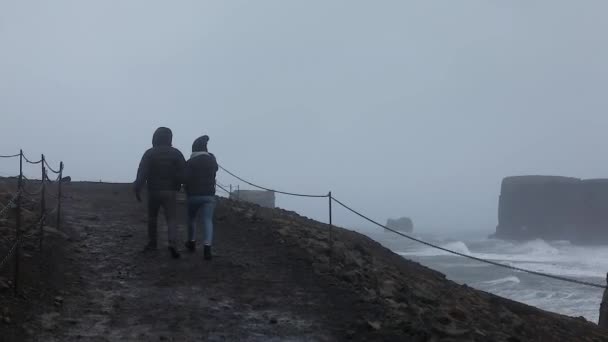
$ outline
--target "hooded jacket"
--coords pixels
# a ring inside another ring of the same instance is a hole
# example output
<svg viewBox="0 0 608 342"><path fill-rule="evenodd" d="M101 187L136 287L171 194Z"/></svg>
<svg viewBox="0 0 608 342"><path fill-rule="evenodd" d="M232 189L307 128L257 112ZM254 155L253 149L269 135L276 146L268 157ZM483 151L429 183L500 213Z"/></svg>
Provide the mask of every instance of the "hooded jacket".
<svg viewBox="0 0 608 342"><path fill-rule="evenodd" d="M216 192L216 174L218 170L218 165L215 157L213 154L203 151L195 151L192 154L186 165L186 178L185 185L188 196L213 196Z"/></svg>
<svg viewBox="0 0 608 342"><path fill-rule="evenodd" d="M174 191L179 190L183 182L185 169L185 161L184 157L180 151L172 147L172 133L170 129L163 127L156 130L153 136L153 147L145 152L140 163L135 184L135 190L138 194L146 183L149 191Z"/></svg>

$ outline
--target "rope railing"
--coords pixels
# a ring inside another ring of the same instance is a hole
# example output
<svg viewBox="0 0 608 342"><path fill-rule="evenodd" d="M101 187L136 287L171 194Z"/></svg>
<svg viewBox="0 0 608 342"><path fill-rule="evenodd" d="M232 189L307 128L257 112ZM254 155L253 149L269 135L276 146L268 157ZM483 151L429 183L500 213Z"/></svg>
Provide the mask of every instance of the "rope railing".
<svg viewBox="0 0 608 342"><path fill-rule="evenodd" d="M315 195L307 194L295 193L280 191L257 185L242 178L229 171L220 165L219 168L228 174L241 181L251 186L262 190L269 191L285 195L293 196L298 197L321 198L326 198L330 196L326 194L324 195Z"/></svg>
<svg viewBox="0 0 608 342"><path fill-rule="evenodd" d="M23 178L25 181L22 187L22 191L25 195L32 196L36 196L41 195L43 190L45 187L44 181L43 183L41 180L40 184L41 183L38 189L37 190L32 192L26 189L26 184L29 182L34 182L23 175Z"/></svg>
<svg viewBox="0 0 608 342"><path fill-rule="evenodd" d="M18 240L14 242L6 256L0 262L0 269L4 268L3 267L7 262L13 255L19 244L24 240L29 239L37 236L38 235L36 232L32 232L32 233L21 236ZM43 223L46 218L47 214L44 214L37 222L31 225L30 224L30 229L34 228Z"/></svg>
<svg viewBox="0 0 608 342"><path fill-rule="evenodd" d="M33 192L31 192L29 191L24 188L22 192L23 192L23 194L31 198L34 197L41 195L43 190L44 186L41 186L39 189Z"/></svg>
<svg viewBox="0 0 608 342"><path fill-rule="evenodd" d="M46 160L44 155L41 155L41 159L37 161L33 161L26 157L21 149L20 154L12 155L0 155L0 158L10 158L19 157L19 176L10 178L17 178L17 191L13 194L12 198L0 211L0 219L4 216L9 209L15 209L15 227L16 237L9 250L0 263L0 269L12 258L15 262L13 271L14 275L14 279L13 283L15 294L19 292L19 282L20 274L19 270L20 262L20 245L24 240L38 237L39 241L39 249L42 250L44 234L44 227L47 217L52 214L56 214L56 228L60 229L61 217L62 189L63 162L60 163L58 172L51 168ZM24 196L32 200L36 200L36 196L40 196L40 216L35 222L23 229L22 228L23 211L22 208L22 200ZM24 174L23 170L24 162L34 165L40 164L41 170L40 186L36 191L27 190L26 184L34 181L27 178ZM52 210L47 212L46 203L47 192L57 198L56 207ZM47 168L58 175L56 181L51 181L47 174ZM47 190L47 183L52 184L57 184L57 190L55 194ZM34 230L38 227L38 231Z"/></svg>
<svg viewBox="0 0 608 342"><path fill-rule="evenodd" d="M49 170L53 173L58 174L62 171L60 170L58 171L52 168L45 159L44 162L44 164L48 170Z"/></svg>
<svg viewBox="0 0 608 342"><path fill-rule="evenodd" d="M2 209L0 209L0 218L1 218L7 213L9 209L13 208L15 201L19 195L19 191L15 192L12 197L7 204L2 207Z"/></svg>
<svg viewBox="0 0 608 342"><path fill-rule="evenodd" d="M16 249L18 244L18 242L17 241L13 243L13 244L6 255L4 257L0 263L0 269L9 261Z"/></svg>
<svg viewBox="0 0 608 342"><path fill-rule="evenodd" d="M287 195L303 197L308 197L329 198L329 217L330 221L329 240L330 249L333 244L332 237L332 208L331 203L334 202L350 212L371 223L377 226L385 229L393 233L429 247L433 248L455 255L499 267L557 280L606 290L607 286L595 283L536 271L505 264L491 260L477 257L442 247L437 245L411 236L390 228L357 211L334 197L330 191L328 195L307 195L276 191L249 182L220 166L220 169L239 180L252 186L263 190L272 191Z"/></svg>
<svg viewBox="0 0 608 342"><path fill-rule="evenodd" d="M56 210L50 211L52 212L42 214L38 221L34 223L30 226L28 230L32 230L33 231L31 233L23 235L21 238L21 241L33 238L37 236L39 238L43 238L39 235L43 234L43 229L40 229L38 232L33 230L34 228L39 227L43 227L40 225L43 225L45 220L46 220L47 216L52 215L52 213Z"/></svg>
<svg viewBox="0 0 608 342"><path fill-rule="evenodd" d="M216 186L222 190L229 195L231 195L230 191L225 188L225 187L218 183L216 183Z"/></svg>
<svg viewBox="0 0 608 342"><path fill-rule="evenodd" d="M14 155L0 155L0 158L4 159L15 158L20 156L20 154L16 154Z"/></svg>
<svg viewBox="0 0 608 342"><path fill-rule="evenodd" d="M39 164L43 162L43 161L42 157L40 160L36 161L32 161L29 159L24 155L23 156L23 161L24 159L27 163L35 165L35 164Z"/></svg>

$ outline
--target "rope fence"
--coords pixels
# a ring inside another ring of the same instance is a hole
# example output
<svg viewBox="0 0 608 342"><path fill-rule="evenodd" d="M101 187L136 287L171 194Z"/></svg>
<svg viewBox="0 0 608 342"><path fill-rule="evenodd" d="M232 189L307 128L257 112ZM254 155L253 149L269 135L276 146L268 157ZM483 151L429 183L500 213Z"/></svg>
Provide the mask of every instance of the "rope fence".
<svg viewBox="0 0 608 342"><path fill-rule="evenodd" d="M62 172L61 167L60 170L58 171L56 170L51 167L46 160L46 159L43 158L43 162L47 169L51 171L52 173L59 174ZM61 166L61 162L60 165Z"/></svg>
<svg viewBox="0 0 608 342"><path fill-rule="evenodd" d="M42 157L40 160L36 161L32 161L29 159L24 155L22 157L27 163L32 164L34 165L39 164L43 162L43 161Z"/></svg>
<svg viewBox="0 0 608 342"><path fill-rule="evenodd" d="M38 248L42 251L44 235L44 226L49 215L56 215L55 227L60 230L61 220L62 186L64 163L60 162L58 171L51 168L45 158L44 154L41 155L41 159L37 161L33 161L26 157L22 149L19 154L11 155L0 155L0 159L6 159L19 158L19 176L10 178L17 178L17 190L6 205L0 204L0 218L4 218L10 210L14 210L15 222L15 239L7 253L1 258L0 265L0 270L12 259L14 260L13 277L14 275L13 285L15 294L19 294L20 264L21 255L20 250L21 244L26 240L36 238L38 239ZM22 227L23 215L23 197L27 198L35 202L39 197L40 213L35 222L24 228ZM24 162L33 165L40 165L41 176L39 187L34 191L25 187L29 184L39 182L36 180L31 180L24 176L23 170ZM56 194L51 193L57 200L55 207L49 212L46 207L47 185L56 184L57 188ZM48 176L47 169L58 175L56 180L52 181Z"/></svg>
<svg viewBox="0 0 608 342"><path fill-rule="evenodd" d="M333 196L331 192L326 195L309 195L285 192L277 191L249 182L220 166L220 169L237 179L253 187L264 190L291 196L322 198L329 198L329 238L330 257L332 253L333 239L333 222L332 203L335 203L355 215L377 226L385 229L393 233L413 241L427 246L436 249L458 256L466 258L483 263L515 271L523 272L534 275L575 284L602 289L606 289L608 286L595 283L536 271L522 268L474 256L449 249L437 245L411 236L390 228L376 221L347 205Z"/></svg>
<svg viewBox="0 0 608 342"><path fill-rule="evenodd" d="M298 197L321 198L326 198L329 196L327 195L318 195L304 194L287 192L275 190L265 187L257 185L246 180L240 177L229 171L220 165L219 168L223 171L237 179L249 185L262 190L269 191L281 194Z"/></svg>
<svg viewBox="0 0 608 342"><path fill-rule="evenodd" d="M14 207L15 201L19 195L19 191L15 193L14 193L12 197L6 205L5 204L1 210L0 208L0 218L3 218L4 216L8 211L10 209Z"/></svg>
<svg viewBox="0 0 608 342"><path fill-rule="evenodd" d="M216 183L216 186L220 189L226 193L227 193L230 197L231 193L230 191L226 189L227 188L219 183Z"/></svg>
<svg viewBox="0 0 608 342"><path fill-rule="evenodd" d="M0 155L1 160L2 159L6 159L15 158L20 156L20 154L17 154L13 155Z"/></svg>

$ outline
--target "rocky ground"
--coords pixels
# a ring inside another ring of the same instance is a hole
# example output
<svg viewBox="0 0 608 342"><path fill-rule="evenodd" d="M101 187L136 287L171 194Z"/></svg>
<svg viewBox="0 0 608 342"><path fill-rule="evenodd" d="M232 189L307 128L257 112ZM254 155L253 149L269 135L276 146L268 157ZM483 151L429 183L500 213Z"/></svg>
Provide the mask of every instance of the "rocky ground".
<svg viewBox="0 0 608 342"><path fill-rule="evenodd" d="M31 258L44 261L46 265L27 268L25 272L36 274L27 295L14 299L8 291L0 292L10 323L0 323L0 341L194 341L509 341L608 341L608 333L583 319L567 317L543 311L453 283L439 273L402 258L362 235L335 228L333 249L328 242L328 226L285 211L264 209L238 202L222 200L216 215L216 258L210 262L203 261L201 253L184 253L181 260L171 260L165 248L153 253L141 253L146 237L144 205L135 202L129 186L115 184L75 183L67 186L64 210L65 226L70 229L69 237L49 239L49 246ZM164 244L167 236L161 228L160 241Z"/></svg>

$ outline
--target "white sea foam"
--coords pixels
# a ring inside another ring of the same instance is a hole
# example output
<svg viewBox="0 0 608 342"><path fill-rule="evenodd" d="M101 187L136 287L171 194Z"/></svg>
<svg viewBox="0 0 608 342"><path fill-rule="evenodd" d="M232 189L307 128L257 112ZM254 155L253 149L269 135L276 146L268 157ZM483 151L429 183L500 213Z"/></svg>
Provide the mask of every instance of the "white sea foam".
<svg viewBox="0 0 608 342"><path fill-rule="evenodd" d="M428 257L450 255L454 254L435 248L430 247L410 252L396 252L403 256L419 256ZM443 244L440 247L463 254L468 255L472 254L465 242L460 241L456 241Z"/></svg>
<svg viewBox="0 0 608 342"><path fill-rule="evenodd" d="M407 258L413 259L447 274L450 279L458 282L470 284L476 288L547 310L573 316L583 316L592 321L597 321L599 304L603 292L598 289L541 277L496 268L490 265L465 259L431 247L408 244L399 246L400 254ZM432 241L440 246L460 253L533 271L604 284L608 265L608 246L584 246L574 245L567 241L554 241L548 242L540 239L524 242L513 242L490 239L479 239L467 241ZM473 266L487 266L477 272Z"/></svg>
<svg viewBox="0 0 608 342"><path fill-rule="evenodd" d="M468 244L463 241L455 241L441 244L441 247L467 255L498 262L535 271L565 276L578 277L595 277L604 278L608 269L608 246L575 246L566 241L551 242L539 239L520 243L495 240L473 241ZM427 246L409 251L402 251L397 253L406 257L420 257L424 258L454 255L447 252Z"/></svg>
<svg viewBox="0 0 608 342"><path fill-rule="evenodd" d="M518 284L522 282L520 280L518 277L514 276L510 276L502 278L483 282L485 284L491 286L501 285L510 283L514 284Z"/></svg>

